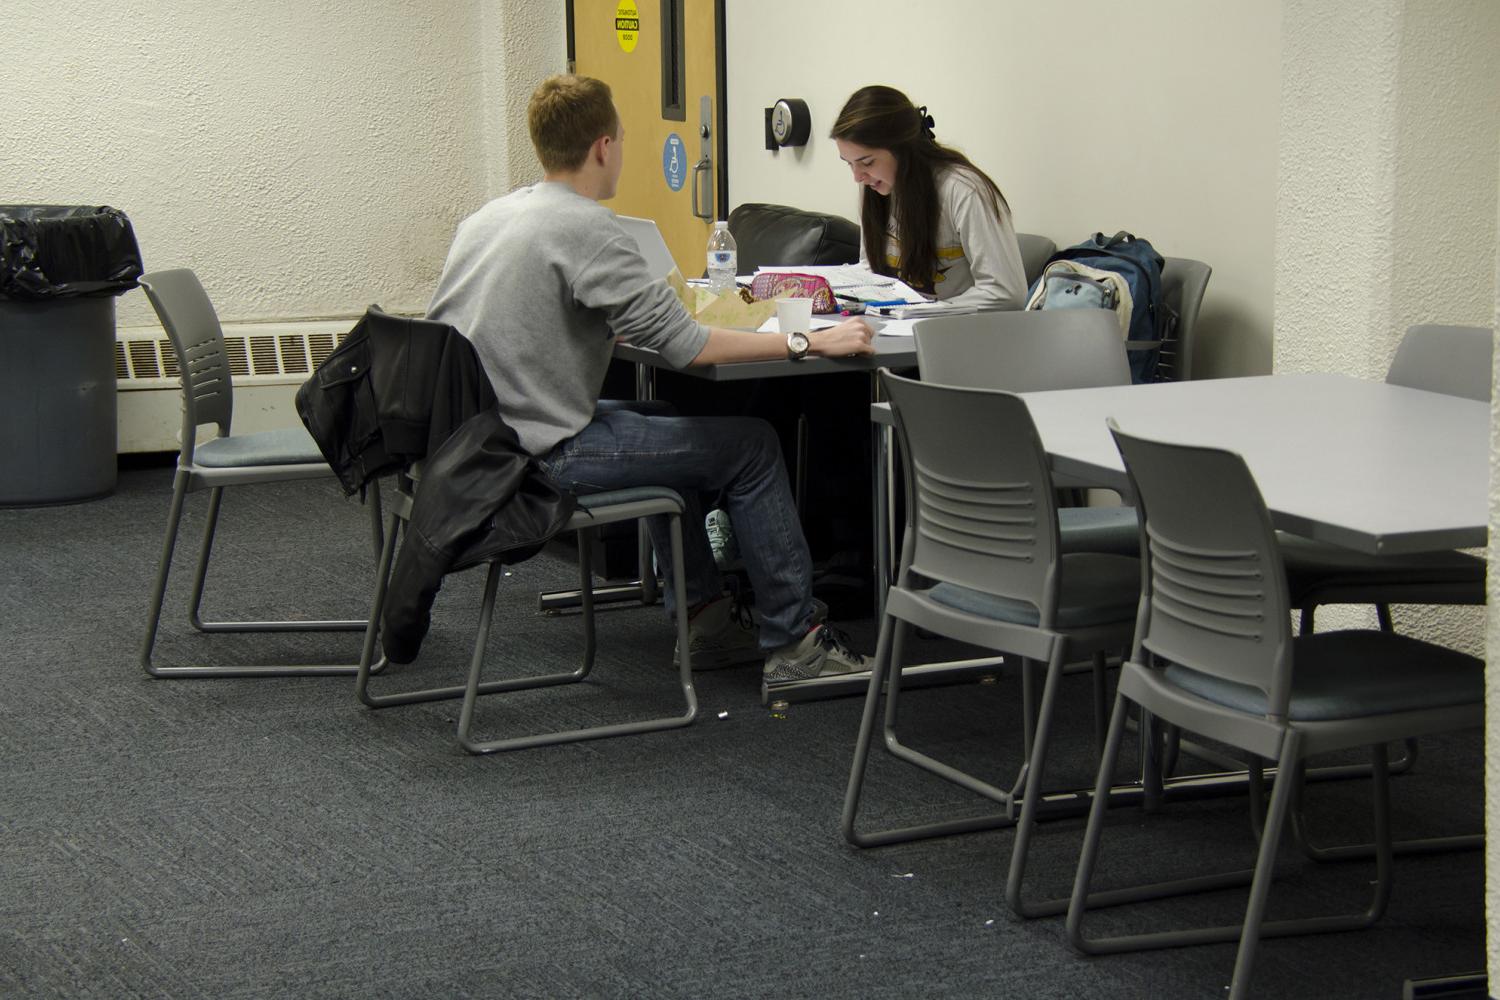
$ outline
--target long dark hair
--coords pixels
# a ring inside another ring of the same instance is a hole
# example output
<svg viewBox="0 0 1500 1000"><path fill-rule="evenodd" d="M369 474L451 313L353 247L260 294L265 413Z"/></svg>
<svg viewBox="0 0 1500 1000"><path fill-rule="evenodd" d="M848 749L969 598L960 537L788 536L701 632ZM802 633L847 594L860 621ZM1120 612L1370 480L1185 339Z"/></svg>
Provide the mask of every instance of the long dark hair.
<svg viewBox="0 0 1500 1000"><path fill-rule="evenodd" d="M846 101L830 132L830 138L848 141L867 148L888 150L894 155L897 169L891 198L880 195L867 187L861 194L861 228L865 254L874 272L897 276L910 285L929 292L933 288L937 263L936 233L939 210L935 173L944 167L962 166L980 180L996 217L1007 204L996 183L961 153L934 140L933 119L898 90L876 84L859 89ZM899 266L893 270L886 260L887 229L894 199L900 250Z"/></svg>

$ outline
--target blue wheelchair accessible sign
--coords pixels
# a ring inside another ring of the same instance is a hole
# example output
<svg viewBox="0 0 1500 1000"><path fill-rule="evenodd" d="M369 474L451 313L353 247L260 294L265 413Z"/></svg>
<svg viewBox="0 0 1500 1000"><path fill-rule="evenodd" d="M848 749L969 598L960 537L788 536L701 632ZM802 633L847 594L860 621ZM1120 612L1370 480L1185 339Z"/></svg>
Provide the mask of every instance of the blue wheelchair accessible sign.
<svg viewBox="0 0 1500 1000"><path fill-rule="evenodd" d="M688 169L686 151L682 140L675 132L667 137L663 148L662 167L667 186L674 192L680 190L684 185Z"/></svg>

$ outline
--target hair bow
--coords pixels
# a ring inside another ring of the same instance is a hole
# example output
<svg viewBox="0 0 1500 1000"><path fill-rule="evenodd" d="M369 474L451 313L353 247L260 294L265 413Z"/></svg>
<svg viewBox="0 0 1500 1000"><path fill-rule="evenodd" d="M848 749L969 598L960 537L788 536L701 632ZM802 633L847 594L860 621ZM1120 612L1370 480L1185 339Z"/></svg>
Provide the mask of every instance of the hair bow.
<svg viewBox="0 0 1500 1000"><path fill-rule="evenodd" d="M917 110L923 133L927 139L935 139L934 129L936 124L933 118L929 113L926 106L920 106Z"/></svg>

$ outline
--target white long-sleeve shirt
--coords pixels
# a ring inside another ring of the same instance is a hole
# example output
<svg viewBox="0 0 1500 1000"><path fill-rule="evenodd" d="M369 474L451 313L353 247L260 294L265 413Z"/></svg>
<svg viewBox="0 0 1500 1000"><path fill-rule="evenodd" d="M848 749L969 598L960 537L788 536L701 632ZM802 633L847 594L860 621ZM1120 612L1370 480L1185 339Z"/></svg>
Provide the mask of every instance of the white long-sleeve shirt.
<svg viewBox="0 0 1500 1000"><path fill-rule="evenodd" d="M937 258L934 279L935 297L982 309L1024 309L1027 295L1027 281L1009 210L1000 203L998 218L992 210L984 182L969 169L959 166L941 170L936 176L939 210L935 241ZM895 271L900 265L900 239L893 211L887 232L886 251L888 265ZM861 263L868 265L861 239Z"/></svg>

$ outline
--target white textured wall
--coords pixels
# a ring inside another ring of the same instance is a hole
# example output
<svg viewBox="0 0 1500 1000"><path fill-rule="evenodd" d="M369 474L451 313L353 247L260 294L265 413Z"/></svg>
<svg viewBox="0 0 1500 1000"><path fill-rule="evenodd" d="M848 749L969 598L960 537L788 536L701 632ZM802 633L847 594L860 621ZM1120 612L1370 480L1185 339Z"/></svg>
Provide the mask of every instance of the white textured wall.
<svg viewBox="0 0 1500 1000"><path fill-rule="evenodd" d="M1500 38L1500 5L1487 0L1456 0L1442 4L1352 0L1288 0L1284 5L1282 115L1277 216L1275 365L1278 371L1340 371L1371 378L1382 378L1404 329L1415 322L1487 324L1493 309L1492 249L1495 245L1496 120L1500 120L1500 80L1494 55Z"/></svg>
<svg viewBox="0 0 1500 1000"><path fill-rule="evenodd" d="M1148 5L1074 0L1062 22L1053 6L1016 0L952 0L930 14L902 0L867 0L859 5L762 0L728 5L729 184L731 205L751 201L779 202L856 217L856 190L827 133L845 98L862 84L889 83L931 109L941 140L959 146L996 179L1013 207L1018 230L1044 234L1067 246L1100 229L1129 229L1152 240L1165 254L1204 259L1215 268L1202 312L1198 377L1270 371L1281 33L1279 5L1221 0L1156 0ZM763 148L762 110L781 96L807 99L813 117L813 138L807 148L770 153ZM778 23L797 25L794 31L764 29Z"/></svg>
<svg viewBox="0 0 1500 1000"><path fill-rule="evenodd" d="M1389 339L1393 271L1396 86L1400 15L1395 3L1287 1L1284 5L1279 174L1277 216L1275 367L1279 371L1340 371L1367 377L1382 376L1389 356L1384 350L1371 354L1372 343L1383 348Z"/></svg>
<svg viewBox="0 0 1500 1000"><path fill-rule="evenodd" d="M1416 321L1492 325L1500 316L1500 248L1497 244L1500 174L1500 7L1488 0L1455 0L1441 4L1410 0L1283 0L1282 118L1277 212L1276 371L1339 371L1368 378L1381 378L1405 328ZM1398 609L1398 629L1474 652L1500 649L1500 590L1491 575L1489 609ZM1487 849L1488 966L1492 994L1500 976L1500 849L1491 835ZM1492 664L1487 670L1487 774L1500 762L1500 678ZM1492 408L1490 559L1500 550L1500 485L1494 473L1500 454L1500 409ZM1500 831L1500 799L1486 781L1486 826Z"/></svg>
<svg viewBox="0 0 1500 1000"><path fill-rule="evenodd" d="M510 112L485 103L490 88L509 101L528 64L562 65L561 4L510 5L400 0L350 4L329 0L263 0L253 3L129 0L85 5L14 0L4 7L8 46L0 67L0 202L110 204L127 212L134 221L147 269L185 265L196 268L225 318L252 319L353 314L373 300L395 309L420 309L426 303L456 222L507 180ZM121 299L121 325L149 324L155 320L139 292ZM529 44L510 37L511 28L536 32ZM486 155L498 145L504 155L492 162Z"/></svg>
<svg viewBox="0 0 1500 1000"><path fill-rule="evenodd" d="M1485 757L1486 875L1487 969L1489 984L1500 987L1500 837L1494 833L1500 830L1500 787L1487 779L1490 774L1500 775L1500 574L1491 573L1488 580L1487 594L1490 611L1486 633L1486 753ZM1500 477L1496 471L1500 466L1500 398L1492 398L1491 430L1489 560L1492 567L1500 558ZM1496 295L1493 316L1494 325L1500 330L1500 248L1495 258ZM1495 355L1494 384L1500 383L1500 350ZM1500 124L1490 128L1500 139ZM1500 180L1497 180L1497 201L1500 201Z"/></svg>
<svg viewBox="0 0 1500 1000"><path fill-rule="evenodd" d="M1500 46L1500 5L1486 0L1459 0L1438 4L1397 0L1287 0L1283 5L1282 114L1277 214L1275 370L1337 372L1382 379L1405 327L1420 321L1488 325L1493 316L1497 154L1495 123L1500 120L1500 74L1493 55ZM1397 627L1477 653L1482 645L1482 609L1398 608ZM1328 613L1328 627L1373 624L1373 614L1353 609Z"/></svg>
<svg viewBox="0 0 1500 1000"><path fill-rule="evenodd" d="M483 52L486 159L488 166L488 198L496 197L518 186L541 180L541 170L531 145L525 117L526 104L539 82L547 76L566 71L566 45L562 3L557 0L512 0L502 3L480 1L483 13Z"/></svg>

